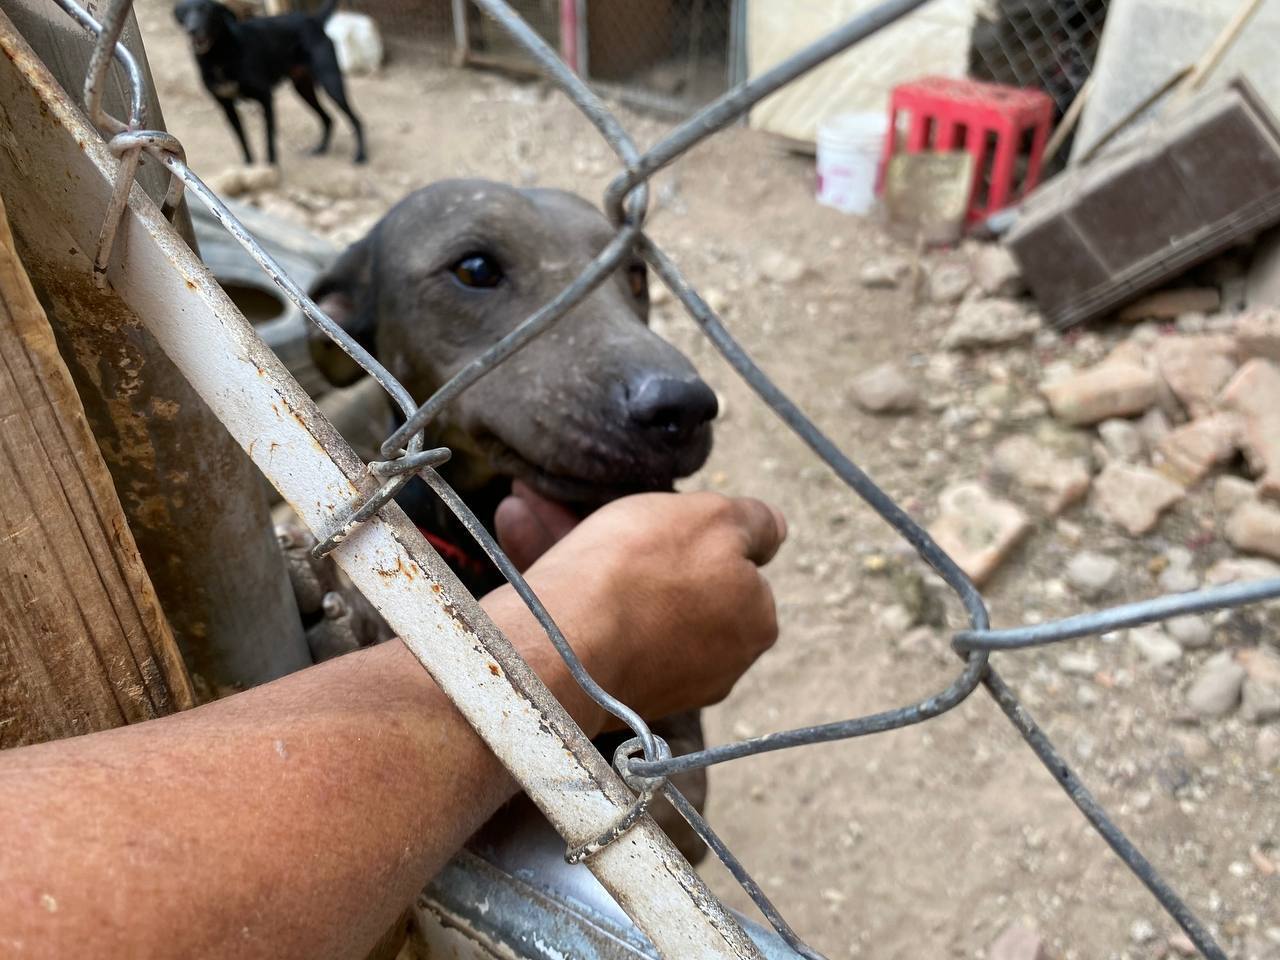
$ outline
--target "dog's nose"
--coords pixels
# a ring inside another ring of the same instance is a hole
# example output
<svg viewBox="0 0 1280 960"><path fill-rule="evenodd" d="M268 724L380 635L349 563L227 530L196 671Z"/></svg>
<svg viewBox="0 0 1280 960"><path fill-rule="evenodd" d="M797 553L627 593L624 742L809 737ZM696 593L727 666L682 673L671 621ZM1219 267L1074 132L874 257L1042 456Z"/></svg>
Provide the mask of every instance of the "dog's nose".
<svg viewBox="0 0 1280 960"><path fill-rule="evenodd" d="M628 385L626 403L627 414L632 423L661 433L673 440L686 440L696 429L714 418L718 412L718 403L715 393L700 379L679 379L649 374Z"/></svg>

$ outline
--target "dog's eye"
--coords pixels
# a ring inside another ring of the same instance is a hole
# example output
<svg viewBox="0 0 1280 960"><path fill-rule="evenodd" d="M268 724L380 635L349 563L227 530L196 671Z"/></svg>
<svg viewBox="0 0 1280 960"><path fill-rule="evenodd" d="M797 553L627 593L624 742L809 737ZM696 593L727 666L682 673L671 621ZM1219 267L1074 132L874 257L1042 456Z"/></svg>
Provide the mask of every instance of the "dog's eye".
<svg viewBox="0 0 1280 960"><path fill-rule="evenodd" d="M463 257L452 266L451 270L456 279L465 286L477 288L494 288L501 282L504 276L502 269L494 259L485 254L473 253Z"/></svg>
<svg viewBox="0 0 1280 960"><path fill-rule="evenodd" d="M647 270L643 264L635 264L628 269L628 280L632 294L638 299L646 299L648 294Z"/></svg>

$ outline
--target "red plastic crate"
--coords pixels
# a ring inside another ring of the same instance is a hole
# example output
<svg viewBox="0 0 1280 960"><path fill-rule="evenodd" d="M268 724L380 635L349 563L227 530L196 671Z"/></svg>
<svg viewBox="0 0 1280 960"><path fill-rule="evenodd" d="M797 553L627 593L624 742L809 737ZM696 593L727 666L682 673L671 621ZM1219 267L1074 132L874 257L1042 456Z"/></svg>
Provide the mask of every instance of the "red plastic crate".
<svg viewBox="0 0 1280 960"><path fill-rule="evenodd" d="M972 224L1021 199L1037 184L1045 145L1052 121L1053 102L1045 92L957 78L929 77L896 87L891 95L890 124L879 174L881 186L890 159L899 150L898 125L901 117L907 117L905 152L965 150L974 157L974 178L966 221ZM1026 164L1019 176L1019 158Z"/></svg>

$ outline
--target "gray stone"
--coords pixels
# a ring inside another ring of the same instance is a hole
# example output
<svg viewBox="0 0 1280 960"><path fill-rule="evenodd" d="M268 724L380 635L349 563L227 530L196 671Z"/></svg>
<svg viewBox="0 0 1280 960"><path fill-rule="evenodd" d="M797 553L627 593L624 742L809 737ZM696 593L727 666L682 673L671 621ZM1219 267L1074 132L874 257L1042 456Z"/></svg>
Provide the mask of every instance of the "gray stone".
<svg viewBox="0 0 1280 960"><path fill-rule="evenodd" d="M1090 651L1070 651L1061 655L1058 660L1058 667L1065 673L1075 676L1092 677L1102 668L1096 654Z"/></svg>
<svg viewBox="0 0 1280 960"><path fill-rule="evenodd" d="M917 408L919 397L915 384L896 364L884 363L857 376L852 383L853 397L860 408L873 413L905 413Z"/></svg>
<svg viewBox="0 0 1280 960"><path fill-rule="evenodd" d="M927 290L928 298L933 304L946 305L957 303L971 287L973 278L968 265L961 260L943 260L932 267L928 273Z"/></svg>
<svg viewBox="0 0 1280 960"><path fill-rule="evenodd" d="M1158 626L1142 626L1133 628L1128 631L1128 639L1146 661L1156 666L1163 666L1174 662L1182 656L1182 649L1178 643Z"/></svg>
<svg viewBox="0 0 1280 960"><path fill-rule="evenodd" d="M911 264L905 258L890 256L869 261L863 265L858 278L862 286L869 289L895 289L911 274Z"/></svg>
<svg viewBox="0 0 1280 960"><path fill-rule="evenodd" d="M1172 638L1176 640L1183 649L1198 649L1206 647L1212 643L1213 635L1212 625L1206 617L1198 615L1189 615L1175 618L1165 622L1164 628Z"/></svg>
<svg viewBox="0 0 1280 960"><path fill-rule="evenodd" d="M1232 712L1239 704L1246 675L1245 668L1235 660L1229 652L1223 652L1210 658L1202 667L1187 693L1187 703L1194 712L1203 717L1219 717Z"/></svg>
<svg viewBox="0 0 1280 960"><path fill-rule="evenodd" d="M1121 568L1119 561L1112 557L1088 550L1077 553L1069 562L1065 572L1067 581L1076 592L1085 599L1096 599L1115 592Z"/></svg>
<svg viewBox="0 0 1280 960"><path fill-rule="evenodd" d="M792 284L801 279L807 271L804 261L777 249L769 251L762 256L758 265L761 275L766 279L779 284Z"/></svg>
<svg viewBox="0 0 1280 960"><path fill-rule="evenodd" d="M992 299L968 301L958 306L953 322L942 337L941 346L945 349L968 349L1008 345L1032 337L1040 327L1039 315L1027 310L1022 304L1008 300Z"/></svg>

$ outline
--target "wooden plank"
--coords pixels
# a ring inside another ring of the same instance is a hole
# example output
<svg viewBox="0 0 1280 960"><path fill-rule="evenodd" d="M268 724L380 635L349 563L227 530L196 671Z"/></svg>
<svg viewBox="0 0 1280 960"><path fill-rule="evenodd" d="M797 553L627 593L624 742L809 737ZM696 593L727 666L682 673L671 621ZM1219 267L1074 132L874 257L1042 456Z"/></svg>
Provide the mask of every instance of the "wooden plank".
<svg viewBox="0 0 1280 960"><path fill-rule="evenodd" d="M0 203L0 748L76 735L160 716L193 705L192 689L175 642L124 517L123 510L46 317L18 255L4 209Z"/></svg>

